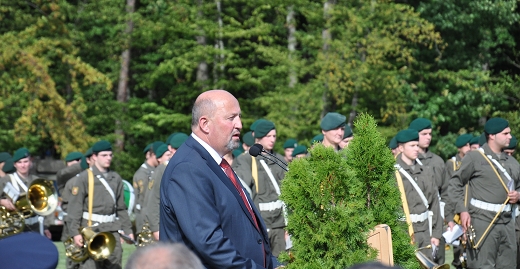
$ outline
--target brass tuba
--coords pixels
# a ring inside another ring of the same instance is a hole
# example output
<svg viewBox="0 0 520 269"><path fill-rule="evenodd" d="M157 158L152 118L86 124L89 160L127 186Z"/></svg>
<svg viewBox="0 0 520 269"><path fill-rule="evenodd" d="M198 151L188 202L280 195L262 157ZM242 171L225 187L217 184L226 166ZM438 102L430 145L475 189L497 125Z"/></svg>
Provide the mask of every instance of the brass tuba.
<svg viewBox="0 0 520 269"><path fill-rule="evenodd" d="M149 227L148 222L146 222L143 227L141 231L137 236L137 241L136 245L140 247L143 247L154 243L155 241L153 237L153 234Z"/></svg>
<svg viewBox="0 0 520 269"><path fill-rule="evenodd" d="M70 257L73 261L77 262L81 262L85 260L89 257L97 261L107 259L111 254L113 252L116 245L116 240L113 234L109 232L103 232L95 233L91 228L85 227L87 228L80 228L80 233L83 237L84 243L84 247L79 247L75 245L73 237L68 238L64 243L65 247L66 256Z"/></svg>
<svg viewBox="0 0 520 269"><path fill-rule="evenodd" d="M426 249L430 249L432 245L428 245L428 246L417 249L415 252L416 257L420 263L420 267L424 269L450 269L450 265L448 264L439 265L434 262L428 258L425 254L421 252L421 250Z"/></svg>
<svg viewBox="0 0 520 269"><path fill-rule="evenodd" d="M25 228L23 216L18 212L10 212L6 210L4 206L0 206L0 239L23 232L24 226Z"/></svg>
<svg viewBox="0 0 520 269"><path fill-rule="evenodd" d="M21 194L19 198L14 202L14 205L24 218L32 217L35 213L42 216L46 216L52 214L56 209L58 205L58 198L57 194L53 185L50 181L40 178L35 180L30 184L28 188L27 193Z"/></svg>

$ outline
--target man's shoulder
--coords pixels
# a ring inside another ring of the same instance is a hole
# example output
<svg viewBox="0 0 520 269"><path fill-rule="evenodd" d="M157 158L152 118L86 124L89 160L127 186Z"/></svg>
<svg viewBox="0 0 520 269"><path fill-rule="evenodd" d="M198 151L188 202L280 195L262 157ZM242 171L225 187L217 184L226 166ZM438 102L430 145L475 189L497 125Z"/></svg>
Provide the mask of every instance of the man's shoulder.
<svg viewBox="0 0 520 269"><path fill-rule="evenodd" d="M431 154L432 161L438 163L444 163L444 160L438 155L436 153L430 152Z"/></svg>
<svg viewBox="0 0 520 269"><path fill-rule="evenodd" d="M147 176L150 172L154 170L153 168L149 168L143 163L136 171L133 176L134 180L137 177Z"/></svg>

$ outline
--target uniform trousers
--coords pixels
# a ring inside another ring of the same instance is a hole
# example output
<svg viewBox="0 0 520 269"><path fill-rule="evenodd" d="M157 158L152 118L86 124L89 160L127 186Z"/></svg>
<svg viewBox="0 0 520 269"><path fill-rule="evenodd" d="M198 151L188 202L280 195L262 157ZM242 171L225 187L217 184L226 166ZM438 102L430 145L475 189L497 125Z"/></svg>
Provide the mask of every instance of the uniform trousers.
<svg viewBox="0 0 520 269"><path fill-rule="evenodd" d="M278 257L278 255L282 252L286 250L285 231L283 228L273 228L268 230L268 235L270 243L273 256Z"/></svg>

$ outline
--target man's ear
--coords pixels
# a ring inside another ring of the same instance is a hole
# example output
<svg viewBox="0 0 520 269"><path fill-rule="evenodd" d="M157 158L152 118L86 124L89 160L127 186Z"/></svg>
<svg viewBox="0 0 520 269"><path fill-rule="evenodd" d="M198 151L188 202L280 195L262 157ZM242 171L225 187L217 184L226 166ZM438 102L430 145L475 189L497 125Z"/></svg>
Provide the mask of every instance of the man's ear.
<svg viewBox="0 0 520 269"><path fill-rule="evenodd" d="M207 116L203 116L199 118L199 128L205 133L209 133L209 129L210 121L208 117Z"/></svg>

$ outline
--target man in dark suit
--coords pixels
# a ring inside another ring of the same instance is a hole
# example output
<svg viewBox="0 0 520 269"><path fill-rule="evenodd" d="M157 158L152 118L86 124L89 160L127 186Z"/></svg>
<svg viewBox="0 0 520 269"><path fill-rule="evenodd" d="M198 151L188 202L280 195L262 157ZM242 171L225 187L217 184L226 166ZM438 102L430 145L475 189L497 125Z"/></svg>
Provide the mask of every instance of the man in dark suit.
<svg viewBox="0 0 520 269"><path fill-rule="evenodd" d="M279 265L271 252L268 237L264 223L252 200L243 189L231 167L222 157L238 147L242 127L240 106L236 98L228 92L221 90L213 90L202 93L196 100L192 112L192 134L178 150L168 164L161 183L160 220L160 241L183 242L196 253L206 268L267 268L271 269Z"/></svg>

